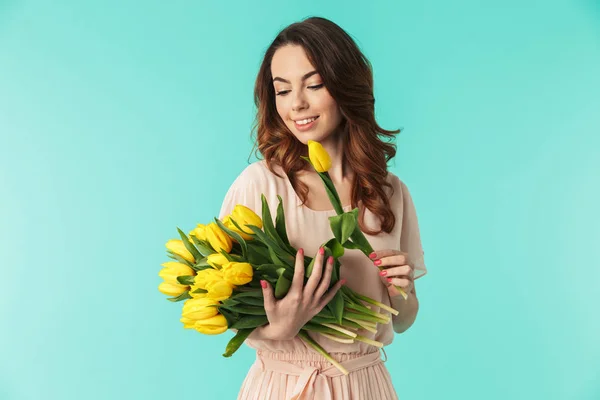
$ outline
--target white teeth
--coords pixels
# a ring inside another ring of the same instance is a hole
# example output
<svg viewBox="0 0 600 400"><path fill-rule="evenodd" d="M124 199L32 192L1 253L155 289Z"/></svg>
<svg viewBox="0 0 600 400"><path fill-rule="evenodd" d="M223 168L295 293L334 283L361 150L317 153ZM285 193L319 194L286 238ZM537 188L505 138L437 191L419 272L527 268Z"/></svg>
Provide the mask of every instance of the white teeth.
<svg viewBox="0 0 600 400"><path fill-rule="evenodd" d="M300 125L304 125L313 121L316 120L316 117L313 117L313 118L297 121L295 122Z"/></svg>

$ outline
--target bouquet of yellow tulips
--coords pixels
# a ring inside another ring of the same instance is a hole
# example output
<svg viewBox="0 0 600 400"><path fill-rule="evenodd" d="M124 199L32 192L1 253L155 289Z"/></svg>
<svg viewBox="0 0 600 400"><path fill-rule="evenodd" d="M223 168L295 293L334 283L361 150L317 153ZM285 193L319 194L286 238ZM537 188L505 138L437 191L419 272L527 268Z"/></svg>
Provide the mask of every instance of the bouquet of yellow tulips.
<svg viewBox="0 0 600 400"><path fill-rule="evenodd" d="M224 356L229 357L234 353L254 329L268 323L265 310L260 280L267 280L275 287L275 298L282 298L287 294L293 278L296 250L291 246L287 237L282 200L280 196L274 224L266 198L262 195L262 218L248 208L240 204L236 205L231 214L220 220L216 218L207 225L199 224L187 236L178 228L181 239L173 239L166 242L167 254L173 261L163 263L159 275L164 281L158 286L161 292L172 297L167 299L174 302L184 301L181 318L184 328L211 335L224 333L227 329L236 329L238 333L228 342ZM344 373L349 373L308 335L308 331L317 332L333 340L343 343L359 341L382 347L382 343L360 335L357 330L364 329L376 333L376 323L390 323L390 316L372 310L362 302L377 306L395 315L399 312L386 305L358 293L346 286L342 286L331 301L301 329L298 336ZM321 176L339 215L330 218L334 237L322 245L325 250L324 260L331 255L335 259L330 286L339 280L340 257L344 254L344 248L361 249L367 256L372 250L357 225L357 209L344 214L332 183L327 174L327 154L317 142L309 142L309 160ZM305 280L310 277L314 262L313 258L305 256Z"/></svg>

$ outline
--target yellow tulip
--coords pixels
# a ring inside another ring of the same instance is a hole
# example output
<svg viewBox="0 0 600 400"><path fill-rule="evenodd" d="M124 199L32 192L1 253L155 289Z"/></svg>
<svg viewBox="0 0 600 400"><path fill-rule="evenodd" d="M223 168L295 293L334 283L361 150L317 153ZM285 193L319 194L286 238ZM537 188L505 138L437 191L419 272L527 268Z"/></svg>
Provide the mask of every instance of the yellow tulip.
<svg viewBox="0 0 600 400"><path fill-rule="evenodd" d="M171 252L181 257L187 261L191 263L195 263L195 260L193 256L187 249L183 243L182 239L170 239L166 244L166 248Z"/></svg>
<svg viewBox="0 0 600 400"><path fill-rule="evenodd" d="M213 253L215 254L210 254L207 258L207 263L216 269L221 269L221 267L225 264L229 262L229 261L225 256L220 253Z"/></svg>
<svg viewBox="0 0 600 400"><path fill-rule="evenodd" d="M188 286L177 284L173 284L165 282L162 282L158 287L159 291L164 294L170 296L178 296L189 290L190 287Z"/></svg>
<svg viewBox="0 0 600 400"><path fill-rule="evenodd" d="M225 280L233 285L243 285L248 283L252 281L253 273L253 269L251 264L247 263L234 262L230 262L223 265L222 269L223 277Z"/></svg>
<svg viewBox="0 0 600 400"><path fill-rule="evenodd" d="M219 226L214 222L209 223L205 229L207 239L214 250L219 253L221 249L225 250L228 254L232 248L232 242L229 236L219 228Z"/></svg>
<svg viewBox="0 0 600 400"><path fill-rule="evenodd" d="M208 283L205 289L209 291L205 294L205 297L212 299L216 301L222 301L227 299L231 297L233 289L233 285L228 282L224 280L216 281Z"/></svg>
<svg viewBox="0 0 600 400"><path fill-rule="evenodd" d="M205 234L206 226L203 224L197 224L197 226L191 231L189 233L190 236L194 236L199 240L206 240L206 232Z"/></svg>
<svg viewBox="0 0 600 400"><path fill-rule="evenodd" d="M309 158L315 169L317 171L321 173L326 172L331 168L331 158L327 152L319 142L308 140L308 148Z"/></svg>
<svg viewBox="0 0 600 400"><path fill-rule="evenodd" d="M211 283L216 281L220 281L224 279L221 271L219 270L209 268L199 271L194 279L194 287L203 289L207 289L206 286Z"/></svg>
<svg viewBox="0 0 600 400"><path fill-rule="evenodd" d="M196 321L194 325L194 329L199 332L204 334L213 335L220 334L224 332L228 329L227 321L221 313L210 318Z"/></svg>
<svg viewBox="0 0 600 400"><path fill-rule="evenodd" d="M163 278L165 282L175 285L179 285L181 284L177 281L177 277L182 276L192 276L196 274L192 268L185 264L179 262L172 261L161 264L164 268L159 271L158 275Z"/></svg>
<svg viewBox="0 0 600 400"><path fill-rule="evenodd" d="M239 234L244 240L248 241L254 239L246 233L239 230L231 221L231 216L229 215L225 217L224 216L223 223L226 228L227 228ZM236 240L232 238L232 241L236 241L237 242Z"/></svg>
<svg viewBox="0 0 600 400"><path fill-rule="evenodd" d="M206 270L199 271L195 278L194 284L190 287L190 295L194 298L200 298L207 297L217 301L221 301L231 297L233 289L233 285L225 280L221 271L214 269L204 269ZM208 290L208 293L192 293L198 289Z"/></svg>
<svg viewBox="0 0 600 400"><path fill-rule="evenodd" d="M250 225L254 225L261 229L263 225L261 218L251 209L238 203L234 208L231 214L224 219L224 224L230 229L241 235L244 240L252 240L253 236L250 235L253 234L251 229L246 226ZM229 219L233 219L243 230L241 232Z"/></svg>
<svg viewBox="0 0 600 400"><path fill-rule="evenodd" d="M219 305L219 302L209 298L193 298L185 301L182 310L182 318L184 323L191 323L191 321L196 321L204 319L210 318L218 314L218 309L212 306Z"/></svg>
<svg viewBox="0 0 600 400"><path fill-rule="evenodd" d="M188 318L183 317L179 320L184 324L184 329L190 329L194 328L194 325L196 321Z"/></svg>

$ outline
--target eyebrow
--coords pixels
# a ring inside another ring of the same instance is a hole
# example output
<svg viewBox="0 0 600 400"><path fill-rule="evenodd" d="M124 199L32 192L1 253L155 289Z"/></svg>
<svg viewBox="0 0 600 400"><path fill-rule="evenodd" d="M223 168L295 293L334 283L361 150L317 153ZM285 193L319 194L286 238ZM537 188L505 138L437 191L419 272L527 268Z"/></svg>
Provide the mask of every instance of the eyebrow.
<svg viewBox="0 0 600 400"><path fill-rule="evenodd" d="M318 73L315 69L314 71L309 72L302 76L302 81L303 81L314 75ZM292 83L288 80L284 79L280 77L275 77L272 82L279 81L286 83Z"/></svg>

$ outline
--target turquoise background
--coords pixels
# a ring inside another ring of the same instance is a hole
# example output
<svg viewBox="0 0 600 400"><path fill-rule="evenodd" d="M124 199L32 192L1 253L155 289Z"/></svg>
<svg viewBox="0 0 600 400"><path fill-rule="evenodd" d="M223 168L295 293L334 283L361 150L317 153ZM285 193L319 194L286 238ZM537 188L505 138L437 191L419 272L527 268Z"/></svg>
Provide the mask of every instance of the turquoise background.
<svg viewBox="0 0 600 400"><path fill-rule="evenodd" d="M231 359L220 357L232 333L209 337L181 328L180 303L172 304L158 291L160 263L167 261L164 245L180 227L186 231L216 216L228 187L245 166L252 146L249 134L254 111L251 92L263 52L281 28L312 14L330 18L354 36L374 67L377 118L388 129L405 128L398 138L398 155L390 167L409 187L417 208L429 274L417 282L421 308L416 323L387 348L389 370L401 399L600 399L600 323L596 293L600 277L600 208L600 3L596 1L520 1L326 2L161 2L157 1L47 2L0 0L0 244L2 287L0 298L0 399L234 399L255 355L245 346Z"/></svg>

